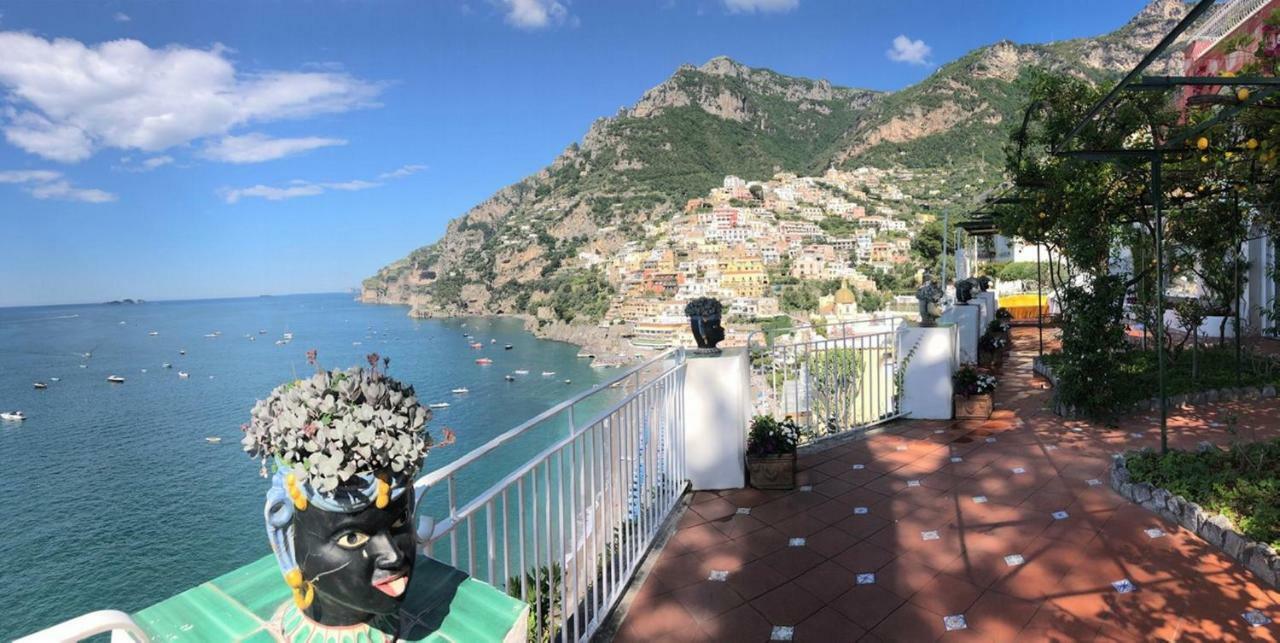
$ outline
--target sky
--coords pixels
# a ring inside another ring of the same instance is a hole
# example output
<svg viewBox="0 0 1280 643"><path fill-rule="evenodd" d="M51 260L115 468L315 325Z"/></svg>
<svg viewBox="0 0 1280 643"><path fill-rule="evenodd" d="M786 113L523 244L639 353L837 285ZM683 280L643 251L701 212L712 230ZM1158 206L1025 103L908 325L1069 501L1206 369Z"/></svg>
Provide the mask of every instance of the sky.
<svg viewBox="0 0 1280 643"><path fill-rule="evenodd" d="M508 0L120 1L0 0L0 306L93 302L124 298L184 299L347 290L385 265L441 237L447 223L500 188L537 171L584 134L593 120L615 114L686 63L698 65L718 55L791 75L828 79L832 84L893 91L911 85L971 49L1005 39L1027 43L1103 34L1122 25L1145 5L1143 0Z"/></svg>

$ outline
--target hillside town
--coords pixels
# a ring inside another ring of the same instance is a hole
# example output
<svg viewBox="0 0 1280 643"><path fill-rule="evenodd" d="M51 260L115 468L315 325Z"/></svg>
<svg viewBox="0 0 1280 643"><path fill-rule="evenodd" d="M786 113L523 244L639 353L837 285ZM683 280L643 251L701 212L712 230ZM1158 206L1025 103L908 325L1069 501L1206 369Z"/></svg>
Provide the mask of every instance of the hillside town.
<svg viewBox="0 0 1280 643"><path fill-rule="evenodd" d="M686 301L699 297L714 297L723 302L728 320L750 321L774 318L789 308L781 300L784 284L839 281L839 289L819 296L811 316L831 323L871 318L883 305L859 305L861 295L878 291L873 275L907 271L915 275L910 248L917 231L937 217L900 186L917 178L912 170L861 167L847 172L831 168L818 177L781 172L762 182L729 175L704 197L688 200L679 216L650 229L646 239L632 242L615 257L582 256L583 260L604 270L619 289L603 324L631 324L634 346L656 348L680 344L687 339L688 326L682 310Z"/></svg>

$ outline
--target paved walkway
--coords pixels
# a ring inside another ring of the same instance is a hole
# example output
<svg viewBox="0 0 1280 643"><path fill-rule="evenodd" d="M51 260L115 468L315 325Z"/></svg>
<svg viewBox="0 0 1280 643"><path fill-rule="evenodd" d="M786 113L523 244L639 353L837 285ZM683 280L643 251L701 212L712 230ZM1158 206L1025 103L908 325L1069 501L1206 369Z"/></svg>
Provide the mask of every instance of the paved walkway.
<svg viewBox="0 0 1280 643"><path fill-rule="evenodd" d="M1012 358L1006 362L993 418L985 422L898 422L882 434L801 457L798 491L764 492L752 489L697 493L630 605L615 641L743 641L884 641L1277 640L1280 636L1280 592L1259 586L1249 572L1184 530L1119 497L1106 486L1110 453L1158 444L1157 417L1140 415L1113 429L1058 418L1045 409L1049 394L1029 370L1036 343L1035 329L1016 329ZM1205 439L1226 444L1225 416L1235 414L1262 437L1279 433L1280 401L1266 400L1181 409L1171 421L1171 445L1188 448ZM1242 616L1255 609L1272 621L1254 628Z"/></svg>

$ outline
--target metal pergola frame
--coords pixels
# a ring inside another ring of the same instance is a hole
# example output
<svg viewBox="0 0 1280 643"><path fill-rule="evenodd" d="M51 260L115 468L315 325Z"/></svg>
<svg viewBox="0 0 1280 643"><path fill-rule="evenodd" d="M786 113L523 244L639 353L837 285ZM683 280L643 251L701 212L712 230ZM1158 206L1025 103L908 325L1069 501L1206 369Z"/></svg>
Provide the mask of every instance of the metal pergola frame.
<svg viewBox="0 0 1280 643"><path fill-rule="evenodd" d="M1161 318L1156 325L1157 361L1159 385L1161 449L1164 453L1168 448L1168 402L1164 348L1164 312L1166 287L1164 263L1164 203L1162 183L1163 164L1168 159L1175 159L1196 151L1187 149L1185 143L1218 124L1231 121L1240 111L1259 104L1264 99L1280 91L1280 77L1235 77L1142 76L1143 72L1169 48L1181 35L1210 10L1217 0L1198 0L1184 18L1131 70L1100 100L1088 109L1059 144L1051 150L1052 155L1112 163L1125 158L1150 163L1149 199L1155 213L1156 279L1157 309ZM1211 118L1175 136L1161 145L1143 149L1067 149L1078 135L1125 92L1163 91L1188 86L1257 87L1246 98L1227 105ZM1234 250L1236 276L1235 311L1236 377L1239 384L1241 356L1241 338L1239 276L1240 244ZM1034 103L1027 108L1023 124L1023 136L1032 111L1039 106ZM1238 196L1235 200L1236 216L1239 216Z"/></svg>

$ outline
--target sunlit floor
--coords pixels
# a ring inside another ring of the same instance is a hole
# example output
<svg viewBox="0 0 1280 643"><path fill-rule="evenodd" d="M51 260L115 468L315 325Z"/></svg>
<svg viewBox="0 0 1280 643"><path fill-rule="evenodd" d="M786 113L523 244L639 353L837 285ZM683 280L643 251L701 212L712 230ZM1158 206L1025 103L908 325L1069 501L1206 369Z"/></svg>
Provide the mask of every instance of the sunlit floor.
<svg viewBox="0 0 1280 643"><path fill-rule="evenodd" d="M899 421L884 433L800 457L799 489L788 492L744 490L697 494L637 592L614 640L816 641L1039 640L1275 640L1280 637L1280 592L1260 585L1251 573L1185 530L1121 498L1106 486L1111 453L1158 444L1157 417L1140 414L1114 428L1056 417L1046 409L1049 393L1029 369L1036 347L1036 328L1014 330L1014 348L1003 369L995 414L988 422ZM1170 422L1171 446L1190 448L1204 440L1227 443L1224 416L1234 414L1260 438L1280 434L1280 401L1273 399L1178 409ZM1254 627L1245 614L1270 620Z"/></svg>

